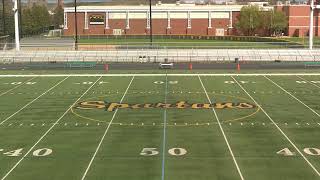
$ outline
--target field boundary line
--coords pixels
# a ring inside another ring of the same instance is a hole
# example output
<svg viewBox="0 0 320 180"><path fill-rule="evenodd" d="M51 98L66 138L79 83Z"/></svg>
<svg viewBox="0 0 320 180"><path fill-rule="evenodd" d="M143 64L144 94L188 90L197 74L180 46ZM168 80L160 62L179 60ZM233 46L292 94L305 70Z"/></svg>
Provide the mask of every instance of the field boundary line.
<svg viewBox="0 0 320 180"><path fill-rule="evenodd" d="M163 122L164 120L163 129L163 134L162 151L162 171L161 180L164 180L165 178L165 157L166 141L166 134L167 118L167 108L164 108L164 115ZM165 91L165 104L167 104L168 85L168 76L166 76Z"/></svg>
<svg viewBox="0 0 320 180"><path fill-rule="evenodd" d="M63 82L68 78L70 77L67 77L65 78L59 82L55 84L55 85L50 88L34 99L25 105L17 111L12 114L4 120L1 123L0 121L0 125L1 125L17 114L24 109L37 100L49 92Z"/></svg>
<svg viewBox="0 0 320 180"><path fill-rule="evenodd" d="M310 110L319 117L320 117L320 114L318 113L313 109L299 99L295 96L293 95L285 89L275 82L269 78L265 76L264 76L265 78L269 80L269 81L275 85L283 91L289 95L297 101L299 102Z"/></svg>
<svg viewBox="0 0 320 180"><path fill-rule="evenodd" d="M110 128L115 117L119 109L118 107L113 114L113 115L102 137L101 138L99 143L89 163L81 179L82 180L84 180L85 179L88 172L98 152L104 140L107 133ZM122 103L135 77L134 75L129 83L127 88L122 97L120 101L120 103Z"/></svg>
<svg viewBox="0 0 320 180"><path fill-rule="evenodd" d="M24 159L42 140L59 122L70 110L83 96L87 94L88 91L92 89L92 87L103 77L100 77L79 97L76 101L69 106L69 107L57 120L38 140L28 151L11 169L0 179L2 180L6 179L10 174Z"/></svg>
<svg viewBox="0 0 320 180"><path fill-rule="evenodd" d="M303 78L298 75L297 76L297 77L304 81L305 81L314 86L318 88L320 88L320 86L316 85L318 84L313 83L310 81Z"/></svg>
<svg viewBox="0 0 320 180"><path fill-rule="evenodd" d="M36 78L36 76L35 76L31 78L16 86L0 94L0 97L6 94L19 87L23 85L25 85L25 83L30 81Z"/></svg>
<svg viewBox="0 0 320 180"><path fill-rule="evenodd" d="M221 124L218 116L214 107L212 107L211 110L213 111L215 118L216 119L222 134L226 143L233 160L233 161L235 165L239 175L240 175L241 180L244 180L244 178L241 171L239 166L233 153L232 149L226 136ZM212 102L203 83L200 76L198 76L199 80L204 91L208 100L210 103L211 105L212 103Z"/></svg>
<svg viewBox="0 0 320 180"><path fill-rule="evenodd" d="M39 75L33 74L24 74L26 75L16 74L0 75L0 77L61 77L65 76L76 77L127 77L133 77L131 76L140 77L151 77L162 76L166 76L166 74L152 74L148 73L142 74L138 74L132 73L134 74L37 74ZM167 76L197 76L195 77L202 76L267 76L294 76L298 75L303 76L320 76L320 73L252 73L242 74L222 73L218 73L214 74L210 73L206 73L186 74L181 74L173 73L171 74L167 74Z"/></svg>
<svg viewBox="0 0 320 180"><path fill-rule="evenodd" d="M287 140L295 149L301 156L306 162L315 172L319 177L320 175L319 171L314 167L314 166L304 155L299 149L293 142L284 132L275 122L269 115L261 106L261 105L257 103L257 102L247 91L233 76L231 76L232 78L245 93L253 100L256 105L260 107L260 108L263 112L268 118L272 123L280 132Z"/></svg>

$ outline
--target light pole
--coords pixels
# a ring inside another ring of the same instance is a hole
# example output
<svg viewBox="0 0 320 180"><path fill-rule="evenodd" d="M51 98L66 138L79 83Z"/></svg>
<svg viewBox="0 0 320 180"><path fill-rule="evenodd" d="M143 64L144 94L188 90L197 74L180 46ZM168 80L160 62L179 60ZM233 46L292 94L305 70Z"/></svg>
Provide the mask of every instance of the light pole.
<svg viewBox="0 0 320 180"><path fill-rule="evenodd" d="M153 43L153 35L152 20L152 0L149 0L149 10L150 20L149 18L150 24L150 34L149 32L150 40L150 47L152 47Z"/></svg>
<svg viewBox="0 0 320 180"><path fill-rule="evenodd" d="M3 23L2 21L3 25L3 30L5 36L6 34L6 28L5 23L6 25L5 16L5 2L6 1L2 0L2 8L3 12L2 10L2 15Z"/></svg>
<svg viewBox="0 0 320 180"><path fill-rule="evenodd" d="M23 34L22 23L22 15L21 4L21 0L18 0L18 5L19 19L19 30L20 38L19 36L20 39L23 38Z"/></svg>
<svg viewBox="0 0 320 180"><path fill-rule="evenodd" d="M14 11L15 27L15 39L16 51L20 51L20 43L19 28L19 17L18 4L18 0L15 0L14 2L14 6L13 11Z"/></svg>
<svg viewBox="0 0 320 180"><path fill-rule="evenodd" d="M77 0L74 0L74 6L75 10L74 8L75 15L74 13L75 19L74 18L75 21L75 50L78 50L78 30L77 15Z"/></svg>
<svg viewBox="0 0 320 180"><path fill-rule="evenodd" d="M312 50L313 48L313 22L314 6L314 0L310 0L310 18L309 33L309 49Z"/></svg>

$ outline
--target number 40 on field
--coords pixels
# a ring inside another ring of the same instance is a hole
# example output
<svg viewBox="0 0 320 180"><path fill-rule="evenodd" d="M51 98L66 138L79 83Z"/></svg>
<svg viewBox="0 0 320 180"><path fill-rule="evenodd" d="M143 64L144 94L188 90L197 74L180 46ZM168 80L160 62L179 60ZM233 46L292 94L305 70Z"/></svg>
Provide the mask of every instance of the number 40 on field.
<svg viewBox="0 0 320 180"><path fill-rule="evenodd" d="M305 154L315 156L320 156L320 149L316 148L304 148L303 151ZM284 148L277 152L277 154L285 156L295 156L296 154L296 152L292 151L288 148Z"/></svg>

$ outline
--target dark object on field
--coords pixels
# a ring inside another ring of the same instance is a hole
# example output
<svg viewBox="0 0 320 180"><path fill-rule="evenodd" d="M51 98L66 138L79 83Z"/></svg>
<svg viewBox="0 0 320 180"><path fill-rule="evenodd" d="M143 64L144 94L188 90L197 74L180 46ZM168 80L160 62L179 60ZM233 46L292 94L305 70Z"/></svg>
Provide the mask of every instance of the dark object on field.
<svg viewBox="0 0 320 180"><path fill-rule="evenodd" d="M279 62L278 63L282 61L280 60L275 60L275 62Z"/></svg>
<svg viewBox="0 0 320 180"><path fill-rule="evenodd" d="M235 58L235 63L239 63L239 58Z"/></svg>
<svg viewBox="0 0 320 180"><path fill-rule="evenodd" d="M173 69L173 63L159 63L159 68L162 69Z"/></svg>

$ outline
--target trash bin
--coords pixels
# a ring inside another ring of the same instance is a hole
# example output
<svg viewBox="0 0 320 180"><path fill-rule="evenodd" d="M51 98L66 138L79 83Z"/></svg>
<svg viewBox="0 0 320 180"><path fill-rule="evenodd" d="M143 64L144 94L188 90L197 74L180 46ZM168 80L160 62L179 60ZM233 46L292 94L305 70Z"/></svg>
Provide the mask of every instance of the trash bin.
<svg viewBox="0 0 320 180"><path fill-rule="evenodd" d="M235 63L239 63L239 58L235 58Z"/></svg>

